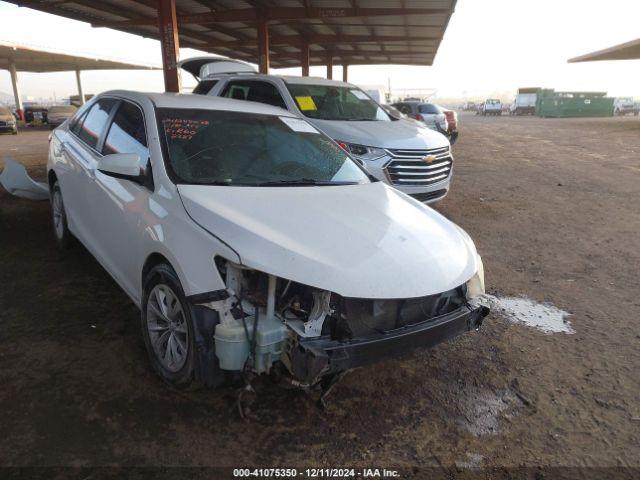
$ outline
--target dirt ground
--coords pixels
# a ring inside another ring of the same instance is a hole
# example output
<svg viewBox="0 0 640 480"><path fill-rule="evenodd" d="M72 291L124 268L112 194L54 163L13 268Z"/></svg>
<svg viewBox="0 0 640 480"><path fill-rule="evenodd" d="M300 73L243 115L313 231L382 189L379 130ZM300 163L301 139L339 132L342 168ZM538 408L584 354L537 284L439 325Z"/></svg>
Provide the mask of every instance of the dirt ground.
<svg viewBox="0 0 640 480"><path fill-rule="evenodd" d="M20 200L0 191L0 466L198 466L399 467L417 476L430 468L456 473L472 467L495 468L567 466L594 467L640 467L640 296L640 121L636 118L583 119L489 118L462 115L460 141L453 147L456 156L453 187L448 197L435 207L469 232L484 259L488 291L497 295L524 295L569 311L574 334L546 334L491 313L482 329L430 350L352 372L332 392L327 413L320 412L306 394L262 383L252 419L242 421L234 411L234 390L179 392L169 390L152 372L138 337L139 312L96 261L81 247L63 255L55 250L50 231L49 203ZM48 132L23 131L17 136L0 136L0 159L8 155L28 165L32 175L43 179Z"/></svg>

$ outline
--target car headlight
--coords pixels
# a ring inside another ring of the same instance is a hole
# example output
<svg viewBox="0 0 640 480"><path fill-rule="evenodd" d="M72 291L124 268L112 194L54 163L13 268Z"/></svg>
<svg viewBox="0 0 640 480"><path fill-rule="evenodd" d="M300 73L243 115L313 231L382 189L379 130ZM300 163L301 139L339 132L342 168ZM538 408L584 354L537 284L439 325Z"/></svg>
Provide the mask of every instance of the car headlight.
<svg viewBox="0 0 640 480"><path fill-rule="evenodd" d="M339 144L339 146L356 158L360 160L367 161L372 161L382 157L386 155L385 149L380 148L372 147L361 145L348 143L338 140L335 141Z"/></svg>
<svg viewBox="0 0 640 480"><path fill-rule="evenodd" d="M478 268L475 274L467 283L467 297L469 300L484 294L485 292L484 272L483 263L480 255L477 255L477 260Z"/></svg>

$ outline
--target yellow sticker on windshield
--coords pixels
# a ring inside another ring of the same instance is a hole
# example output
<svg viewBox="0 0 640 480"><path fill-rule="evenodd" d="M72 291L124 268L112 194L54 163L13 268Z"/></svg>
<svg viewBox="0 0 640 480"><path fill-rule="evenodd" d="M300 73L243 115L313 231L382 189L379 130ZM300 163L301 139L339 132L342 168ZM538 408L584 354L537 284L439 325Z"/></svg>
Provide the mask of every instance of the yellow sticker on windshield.
<svg viewBox="0 0 640 480"><path fill-rule="evenodd" d="M301 111L304 111L317 110L317 108L313 99L311 96L295 96L296 100Z"/></svg>

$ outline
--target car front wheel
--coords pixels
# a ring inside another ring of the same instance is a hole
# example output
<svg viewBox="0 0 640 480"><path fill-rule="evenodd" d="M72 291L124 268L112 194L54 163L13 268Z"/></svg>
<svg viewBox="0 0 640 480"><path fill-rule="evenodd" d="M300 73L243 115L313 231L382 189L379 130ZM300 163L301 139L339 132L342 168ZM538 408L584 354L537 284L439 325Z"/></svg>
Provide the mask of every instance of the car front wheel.
<svg viewBox="0 0 640 480"><path fill-rule="evenodd" d="M179 280L173 269L168 264L160 264L152 269L146 277L141 313L142 332L145 344L152 366L164 381L173 386L180 387L188 386L193 381L194 367L194 333L191 310L186 300Z"/></svg>

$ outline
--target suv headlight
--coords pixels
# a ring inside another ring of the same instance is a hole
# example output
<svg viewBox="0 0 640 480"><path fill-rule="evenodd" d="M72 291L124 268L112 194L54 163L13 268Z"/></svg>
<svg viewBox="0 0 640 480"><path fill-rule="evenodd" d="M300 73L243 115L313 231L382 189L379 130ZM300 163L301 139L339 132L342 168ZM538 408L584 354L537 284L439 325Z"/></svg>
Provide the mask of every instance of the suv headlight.
<svg viewBox="0 0 640 480"><path fill-rule="evenodd" d="M339 146L356 158L363 161L372 161L382 157L386 155L385 149L380 148L372 147L361 145L348 143L338 140L335 141L340 145Z"/></svg>

